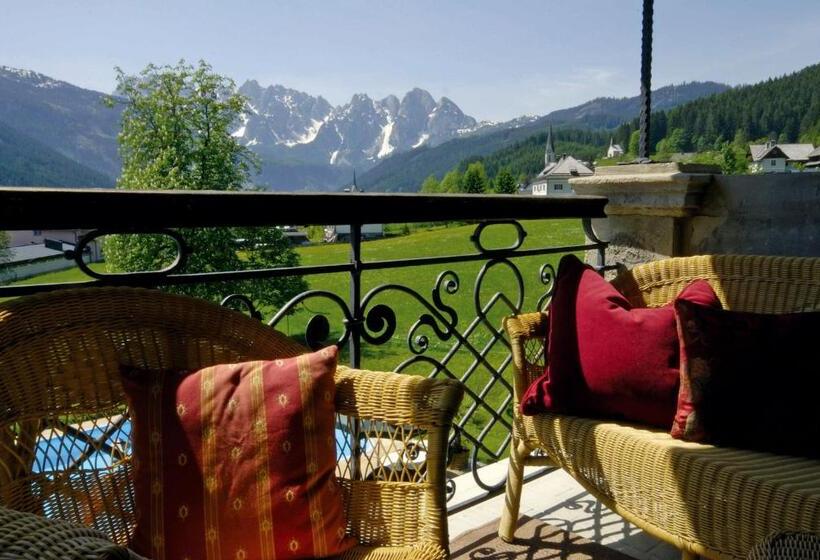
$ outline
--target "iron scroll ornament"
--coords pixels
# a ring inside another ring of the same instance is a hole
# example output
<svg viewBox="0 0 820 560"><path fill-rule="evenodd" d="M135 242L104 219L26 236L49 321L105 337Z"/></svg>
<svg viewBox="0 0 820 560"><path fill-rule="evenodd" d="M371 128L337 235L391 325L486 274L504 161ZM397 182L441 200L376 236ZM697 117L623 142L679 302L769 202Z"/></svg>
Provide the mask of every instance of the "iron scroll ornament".
<svg viewBox="0 0 820 560"><path fill-rule="evenodd" d="M162 228L153 230L125 229L121 230L113 229L99 229L93 230L82 236L73 250L65 251L65 257L70 260L74 260L78 268L89 277L111 284L128 285L148 285L160 283L162 279L183 269L192 250L179 231ZM94 241L109 235L161 235L172 239L176 246L176 255L171 264L157 271L147 271L120 273L99 273L90 268L83 259L86 249L90 249L90 244Z"/></svg>

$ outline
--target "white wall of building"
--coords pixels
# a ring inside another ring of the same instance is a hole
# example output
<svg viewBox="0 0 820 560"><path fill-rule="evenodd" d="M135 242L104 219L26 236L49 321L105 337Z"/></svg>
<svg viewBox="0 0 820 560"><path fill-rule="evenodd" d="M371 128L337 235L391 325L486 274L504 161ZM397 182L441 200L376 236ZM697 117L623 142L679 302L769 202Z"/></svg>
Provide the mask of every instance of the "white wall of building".
<svg viewBox="0 0 820 560"><path fill-rule="evenodd" d="M566 196L572 196L575 194L569 182L569 178L550 178L545 182L532 183L532 194L538 196L553 196L557 197Z"/></svg>
<svg viewBox="0 0 820 560"><path fill-rule="evenodd" d="M801 171L796 168L784 158L767 158L750 164L750 171L753 173L776 173L799 172Z"/></svg>
<svg viewBox="0 0 820 560"><path fill-rule="evenodd" d="M69 260L61 256L50 258L40 259L11 266L3 267L0 271L0 283L8 283L32 277L41 274L73 268L77 266L73 260ZM87 263L90 260L87 255L83 258Z"/></svg>

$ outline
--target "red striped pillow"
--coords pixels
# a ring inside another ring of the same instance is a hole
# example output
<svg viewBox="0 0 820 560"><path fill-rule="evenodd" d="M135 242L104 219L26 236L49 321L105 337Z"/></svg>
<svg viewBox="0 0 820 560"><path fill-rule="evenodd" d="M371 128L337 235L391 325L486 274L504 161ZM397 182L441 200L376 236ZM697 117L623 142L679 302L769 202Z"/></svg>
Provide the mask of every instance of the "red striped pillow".
<svg viewBox="0 0 820 560"><path fill-rule="evenodd" d="M337 555L355 544L346 534L342 496L335 478L334 398L337 349L333 347L290 359L217 365L192 372L124 370L122 380L132 413L137 524L130 546L137 552L155 559L221 559L310 558Z"/></svg>

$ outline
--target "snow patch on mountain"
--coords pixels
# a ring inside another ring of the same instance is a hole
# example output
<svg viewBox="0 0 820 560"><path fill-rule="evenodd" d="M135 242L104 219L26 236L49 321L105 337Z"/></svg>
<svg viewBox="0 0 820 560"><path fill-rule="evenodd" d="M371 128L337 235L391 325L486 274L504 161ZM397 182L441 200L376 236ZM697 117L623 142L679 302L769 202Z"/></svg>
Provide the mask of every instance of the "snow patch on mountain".
<svg viewBox="0 0 820 560"><path fill-rule="evenodd" d="M395 122L391 119L388 123L383 129L381 146L379 151L376 157L380 159L386 157L396 149L391 145L390 140Z"/></svg>
<svg viewBox="0 0 820 560"><path fill-rule="evenodd" d="M419 140L410 147L414 149L417 148L421 146L428 140L430 135L427 133L423 133L419 138Z"/></svg>
<svg viewBox="0 0 820 560"><path fill-rule="evenodd" d="M238 89L248 99L247 118L237 123L232 135L245 145L255 145L260 150L274 150L285 155L287 150L298 150L297 159L338 165L367 167L395 153L409 150L422 145L436 145L455 137L472 132L477 126L475 119L466 115L450 100L444 97L437 101L426 91L416 87L400 99L392 94L377 101L362 93L354 94L348 103L333 107L321 97L317 97L279 85L264 87L252 79Z"/></svg>

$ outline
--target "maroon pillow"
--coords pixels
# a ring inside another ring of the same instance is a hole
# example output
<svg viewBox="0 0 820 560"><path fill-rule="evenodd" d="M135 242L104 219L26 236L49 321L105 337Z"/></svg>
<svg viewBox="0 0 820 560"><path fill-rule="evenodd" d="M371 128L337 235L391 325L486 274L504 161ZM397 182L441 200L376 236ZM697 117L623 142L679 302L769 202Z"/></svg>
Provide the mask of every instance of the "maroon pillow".
<svg viewBox="0 0 820 560"><path fill-rule="evenodd" d="M690 302L678 301L676 307L681 348L681 383L677 412L671 433L673 437L690 441L708 442L744 448L820 458L820 413L817 408L817 399L820 394L820 371L818 367L816 346L820 329L820 313L816 312L779 315L746 313L706 308Z"/></svg>
<svg viewBox="0 0 820 560"><path fill-rule="evenodd" d="M570 254L560 262L554 297L550 305L550 331L548 337L548 363L546 372L530 386L520 402L524 415L547 411L580 415L611 417L667 428L671 425L675 414L679 382L679 347L676 330L674 309L671 304L660 308L632 308L627 299L591 268ZM678 297L718 308L720 303L708 282L699 279L686 287Z"/></svg>

